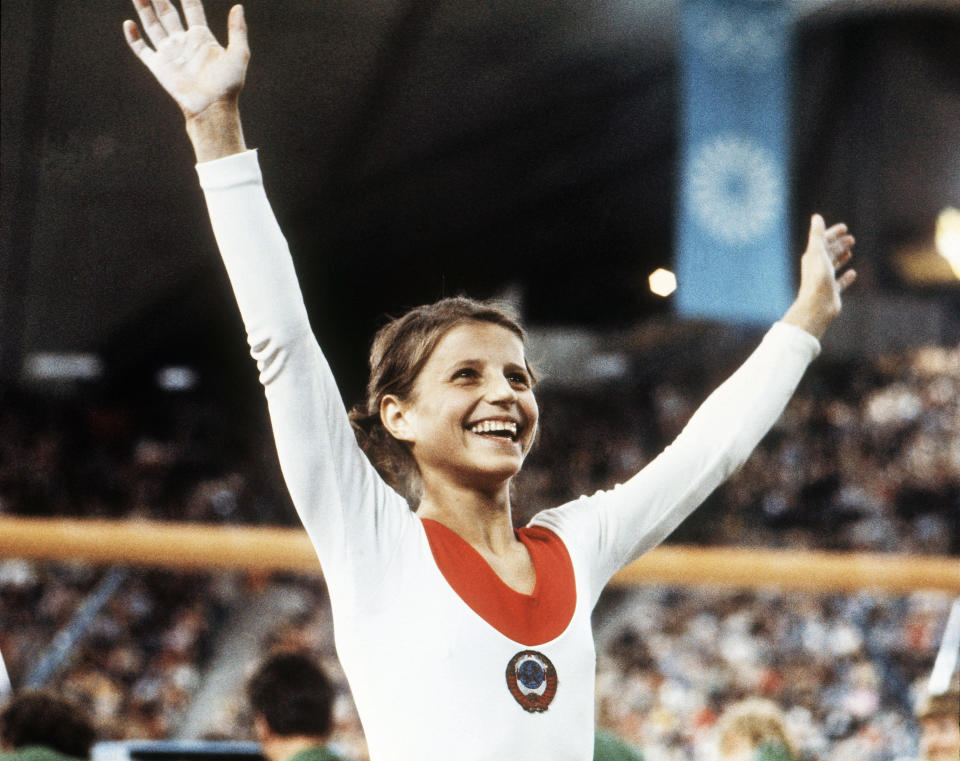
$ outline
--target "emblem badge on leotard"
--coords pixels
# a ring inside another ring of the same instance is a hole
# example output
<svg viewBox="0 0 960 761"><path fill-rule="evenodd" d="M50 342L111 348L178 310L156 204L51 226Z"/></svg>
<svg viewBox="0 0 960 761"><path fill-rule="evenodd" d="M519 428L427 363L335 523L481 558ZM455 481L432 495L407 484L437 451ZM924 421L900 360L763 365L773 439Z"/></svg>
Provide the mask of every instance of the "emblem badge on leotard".
<svg viewBox="0 0 960 761"><path fill-rule="evenodd" d="M520 706L528 712L537 713L546 711L556 694L558 685L557 671L547 656L535 650L524 650L513 656L506 667L506 680L509 691Z"/></svg>

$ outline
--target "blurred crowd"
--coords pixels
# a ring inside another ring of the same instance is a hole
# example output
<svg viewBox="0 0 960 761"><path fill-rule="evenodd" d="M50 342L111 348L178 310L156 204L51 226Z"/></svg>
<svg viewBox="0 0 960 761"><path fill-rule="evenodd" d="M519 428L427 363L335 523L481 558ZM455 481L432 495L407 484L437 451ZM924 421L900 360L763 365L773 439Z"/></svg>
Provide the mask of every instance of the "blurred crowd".
<svg viewBox="0 0 960 761"><path fill-rule="evenodd" d="M960 345L952 348L926 347L908 354L854 361L822 358L812 366L787 409L742 470L720 488L670 540L703 544L960 554L960 534L953 520L960 504ZM9 393L0 409L0 513L43 516L134 517L184 521L297 525L297 519L282 482L263 403L259 398L241 410L226 409L220 399L196 394L165 394L137 400L99 399L94 395L57 398ZM705 396L735 367L719 363L705 367L689 362L681 368L667 366L597 386L572 390L546 385L539 394L542 414L541 436L516 482L515 508L521 524L537 511L627 479L670 443Z"/></svg>
<svg viewBox="0 0 960 761"><path fill-rule="evenodd" d="M799 761L905 761L914 757L919 734L913 708L932 668L952 600L945 592L919 592L904 596L873 594L840 595L649 586L605 591L594 617L598 652L597 724L642 749L646 761L715 761L715 728L725 708L747 697L764 697L782 708ZM283 604L256 650L236 653L250 673L263 653L279 649L309 652L330 676L335 688L331 749L351 761L367 760L362 729L335 652L328 597L318 577L279 576L258 580L227 572L192 574L135 571L95 621L92 632L55 682L61 693L89 708L101 739L174 738L187 708L210 673L211 645L226 622L266 586L278 592ZM1 647L14 684L21 683L36 655L51 640L51 627L66 620L94 579L93 572L68 565L23 563L0 561ZM254 739L252 716L240 682L209 707L205 739Z"/></svg>
<svg viewBox="0 0 960 761"><path fill-rule="evenodd" d="M212 523L294 524L297 520L282 482L262 399L253 401L240 412L213 395L198 393L162 393L155 391L136 396L112 395L86 390L60 396L9 390L0 406L0 513L45 517L134 518Z"/></svg>
<svg viewBox="0 0 960 761"><path fill-rule="evenodd" d="M166 738L175 730L201 681L201 674L211 655L213 636L228 618L243 606L246 583L236 575L143 570L128 573L123 582L100 611L62 669L53 673L57 688L83 702L95 717L104 737ZM39 563L10 559L0 561L0 650L14 688L28 685L41 658L51 650L55 634L64 631L104 571L84 564Z"/></svg>
<svg viewBox="0 0 960 761"><path fill-rule="evenodd" d="M905 355L875 357L872 361L822 358L811 367L783 415L738 473L719 488L668 541L700 544L960 555L960 531L956 519L960 498L960 348L927 347ZM614 383L599 389L543 394L541 439L518 477L518 504L528 517L538 510L625 480L659 453L677 435L701 401L734 366L721 366L707 371L696 365L655 374L649 383Z"/></svg>
<svg viewBox="0 0 960 761"><path fill-rule="evenodd" d="M707 759L706 738L726 705L750 695L765 696L784 708L802 759L893 761L909 758L917 738L910 705L916 687L929 672L951 601L943 594L923 593L905 596L745 593L648 587L605 592L595 617L598 647L598 723L642 747L647 761ZM853 362L823 357L812 367L786 412L743 469L678 530L671 542L960 555L960 346L920 349L906 356ZM196 392L133 399L87 393L59 396L7 392L0 408L0 515L71 516L296 525L297 520L282 483L262 402L240 414ZM334 744L345 759L365 759L362 733L334 651L325 590L318 578L255 578L227 572L182 573L131 569L57 678L57 687L90 708L103 738L166 738L174 734L208 673L218 635L263 585L281 587L286 605L263 645L306 648L321 661L336 683ZM515 488L520 522L535 511L623 480L659 453L730 366L639 373L640 381L574 390L545 386L540 395L543 417L542 435ZM104 568L3 558L0 562L0 650L14 686L21 684L103 576ZM249 716L238 691L211 718L210 737L250 739Z"/></svg>
<svg viewBox="0 0 960 761"><path fill-rule="evenodd" d="M890 761L913 758L918 736L912 708L920 697L935 658L951 603L950 595L925 591L902 597L862 594L846 596L672 589L645 587L605 595L598 611L598 721L642 747L647 761L713 761L713 730L725 707L749 697L764 697L784 709L787 728L800 758L822 761Z"/></svg>

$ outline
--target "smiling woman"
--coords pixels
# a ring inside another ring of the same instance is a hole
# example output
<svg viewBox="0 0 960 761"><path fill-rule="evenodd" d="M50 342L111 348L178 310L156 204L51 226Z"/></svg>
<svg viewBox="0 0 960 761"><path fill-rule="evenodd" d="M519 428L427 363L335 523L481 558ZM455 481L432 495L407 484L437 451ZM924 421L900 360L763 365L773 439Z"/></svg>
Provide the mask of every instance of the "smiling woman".
<svg viewBox="0 0 960 761"><path fill-rule="evenodd" d="M493 330L493 336L511 345L515 353L505 359L501 370L509 383L532 394L535 376L526 359L524 349L525 333L508 306L473 300L462 296L443 299L435 303L418 307L385 325L374 339L369 361L370 371L366 399L356 405L349 415L361 447L388 482L405 496L414 509L422 499L422 477L412 450L413 443L388 426L405 424L404 410L415 399L424 399L421 376L436 378L441 388L452 387L464 388L485 381L483 360L472 356L470 338L462 341L466 355L460 358L447 334L457 328L479 331ZM533 440L537 417L535 413L522 430L529 440L523 451L524 456ZM493 418L507 421L516 438L518 423L507 415L500 415ZM489 422L474 420L470 425L483 425L489 428ZM447 347L441 354L435 351L441 342ZM442 355L450 366L439 364ZM422 373L429 363L430 372Z"/></svg>
<svg viewBox="0 0 960 761"><path fill-rule="evenodd" d="M451 326L436 345L416 380L412 393L407 399L389 393L380 399L381 419L391 436L409 446L424 487L418 506L419 511L443 509L436 502L436 490L453 476L455 482L469 481L478 489L485 489L493 498L519 470L533 440L539 413L525 367L523 344L515 334L495 324L471 323Z"/></svg>
<svg viewBox="0 0 960 761"><path fill-rule="evenodd" d="M595 662L590 613L612 574L664 539L711 491L741 465L781 412L819 346L818 338L840 310L840 294L854 274L835 274L848 262L853 241L842 224L827 229L819 215L812 220L798 298L750 357L701 407L672 445L640 472L616 488L537 513L525 527L514 529L510 487L536 437L538 411L521 327L504 309L459 297L420 307L386 325L373 342L367 398L348 418L329 367L312 333L286 242L266 198L256 154L245 147L238 106L249 54L242 7L230 10L228 47L222 48L208 30L200 0L183 0L184 20L168 0L133 0L152 46L147 45L134 21L123 24L128 44L181 107L198 162L197 169L215 235L237 300L267 399L280 462L289 492L319 557L330 594L338 653L349 680L374 761L419 759L583 761L592 757Z"/></svg>

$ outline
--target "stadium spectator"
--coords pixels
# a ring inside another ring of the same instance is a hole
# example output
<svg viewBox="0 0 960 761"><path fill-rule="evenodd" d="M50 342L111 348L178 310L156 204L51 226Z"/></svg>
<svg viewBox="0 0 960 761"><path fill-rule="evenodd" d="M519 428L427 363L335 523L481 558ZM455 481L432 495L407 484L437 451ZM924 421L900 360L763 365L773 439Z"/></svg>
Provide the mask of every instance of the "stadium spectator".
<svg viewBox="0 0 960 761"><path fill-rule="evenodd" d="M595 731L593 761L645 761L641 750L629 744L615 734L605 729L600 728Z"/></svg>
<svg viewBox="0 0 960 761"><path fill-rule="evenodd" d="M340 761L340 757L327 746L333 723L334 688L327 676L313 658L300 652L278 652L267 659L257 670L248 682L248 696L254 715L255 734L268 761Z"/></svg>
<svg viewBox="0 0 960 761"><path fill-rule="evenodd" d="M917 716L921 729L919 761L956 761L960 756L960 688L955 682L952 687L944 693L937 695L923 695L917 707Z"/></svg>
<svg viewBox="0 0 960 761"><path fill-rule="evenodd" d="M672 540L688 543L944 554L960 554L960 534L952 520L960 506L960 418L954 413L960 390L960 348L925 346L898 356L868 356L855 362L825 355L810 369L793 402L741 471L717 491ZM281 480L266 424L232 415L221 399L146 397L136 403L93 403L82 395L55 398L22 391L7 395L0 416L0 514L177 520L231 524L255 522L294 525L297 518ZM542 434L517 481L518 523L527 522L537 510L625 480L665 446L679 419L728 368L693 348L686 360L696 367L655 367L648 378L574 390L547 384L542 391ZM154 430L150 412L162 403L178 424L162 431ZM684 331L678 326L677 335L663 339L667 353L676 358ZM618 400L631 410L625 415Z"/></svg>
<svg viewBox="0 0 960 761"><path fill-rule="evenodd" d="M27 689L14 695L0 713L0 760L5 761L70 761L89 758L90 751L96 737L95 729L85 712L77 703L48 691Z"/></svg>
<svg viewBox="0 0 960 761"><path fill-rule="evenodd" d="M772 701L756 698L750 698L729 706L717 723L718 748L720 761L791 761L795 757L792 743L789 737L785 718L780 708Z"/></svg>

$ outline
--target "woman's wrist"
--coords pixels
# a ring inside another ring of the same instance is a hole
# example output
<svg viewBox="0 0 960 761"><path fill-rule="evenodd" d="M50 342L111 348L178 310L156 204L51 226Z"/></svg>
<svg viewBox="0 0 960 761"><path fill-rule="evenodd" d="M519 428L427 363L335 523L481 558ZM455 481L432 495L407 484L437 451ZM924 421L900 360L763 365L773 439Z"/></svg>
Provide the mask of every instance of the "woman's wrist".
<svg viewBox="0 0 960 761"><path fill-rule="evenodd" d="M812 309L798 299L790 307L781 319L782 322L793 325L802 329L817 339L821 339L835 316L828 315L823 309Z"/></svg>
<svg viewBox="0 0 960 761"><path fill-rule="evenodd" d="M197 163L202 163L245 151L246 149L237 100L217 101L199 113L186 117L186 130L194 148Z"/></svg>

